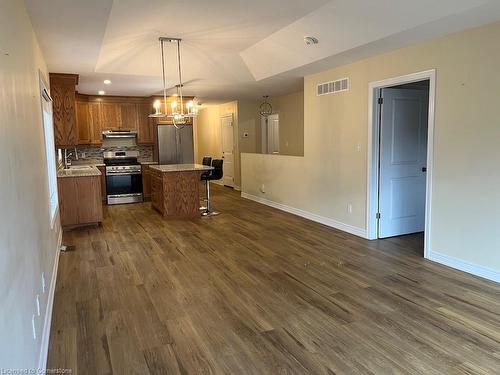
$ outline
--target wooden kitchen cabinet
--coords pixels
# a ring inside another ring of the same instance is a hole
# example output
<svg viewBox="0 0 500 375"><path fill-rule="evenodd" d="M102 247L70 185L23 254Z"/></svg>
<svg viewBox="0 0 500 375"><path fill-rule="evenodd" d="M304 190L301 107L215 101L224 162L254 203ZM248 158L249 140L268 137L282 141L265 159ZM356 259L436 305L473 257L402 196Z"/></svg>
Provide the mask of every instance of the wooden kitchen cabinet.
<svg viewBox="0 0 500 375"><path fill-rule="evenodd" d="M101 197L101 176L82 176L80 177L58 177L58 184L59 200L61 224L64 226L77 226L101 223L103 219L103 215Z"/></svg>
<svg viewBox="0 0 500 375"><path fill-rule="evenodd" d="M99 166L97 167L101 173L101 199L104 203L105 202L107 201L106 184L105 170L105 166Z"/></svg>
<svg viewBox="0 0 500 375"><path fill-rule="evenodd" d="M150 103L141 103L137 105L138 125L138 144L154 144L154 119L148 117L151 112L151 107Z"/></svg>
<svg viewBox="0 0 500 375"><path fill-rule="evenodd" d="M101 104L98 102L89 102L88 105L89 120L89 124L91 132L91 144L102 144L102 130L101 121L102 123L101 116Z"/></svg>
<svg viewBox="0 0 500 375"><path fill-rule="evenodd" d="M143 192L143 196L144 200L150 200L151 198L151 171L149 167L149 165L142 165L142 176Z"/></svg>
<svg viewBox="0 0 500 375"><path fill-rule="evenodd" d="M161 173L150 169L151 191L151 201L152 207L159 211L160 213L164 214L164 203L163 190L164 190L162 185L163 181Z"/></svg>
<svg viewBox="0 0 500 375"><path fill-rule="evenodd" d="M76 101L76 122L78 137L78 145L87 145L91 143L92 134L91 130L91 126L89 112L89 103L82 101Z"/></svg>
<svg viewBox="0 0 500 375"><path fill-rule="evenodd" d="M100 107L101 109L101 130L120 130L122 121L121 114L121 103L103 102Z"/></svg>
<svg viewBox="0 0 500 375"><path fill-rule="evenodd" d="M120 129L127 130L137 130L138 126L138 109L136 103L120 103L121 122L119 125Z"/></svg>
<svg viewBox="0 0 500 375"><path fill-rule="evenodd" d="M75 147L78 143L78 131L76 123L76 111L75 88L78 83L78 75L72 74L49 73L50 83L50 92L53 102L53 116L54 130L55 146L63 148Z"/></svg>

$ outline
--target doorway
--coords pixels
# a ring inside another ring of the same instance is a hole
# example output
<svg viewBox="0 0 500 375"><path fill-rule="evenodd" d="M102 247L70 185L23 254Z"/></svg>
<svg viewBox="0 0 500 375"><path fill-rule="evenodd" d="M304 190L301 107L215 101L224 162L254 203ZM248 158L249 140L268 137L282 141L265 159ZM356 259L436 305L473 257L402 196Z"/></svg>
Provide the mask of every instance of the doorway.
<svg viewBox="0 0 500 375"><path fill-rule="evenodd" d="M279 113L274 113L266 117L261 117L262 141L262 153L271 154L279 154L280 151L279 146Z"/></svg>
<svg viewBox="0 0 500 375"><path fill-rule="evenodd" d="M369 158L367 224L369 239L386 238L424 232L424 257L428 257L432 182L432 155L434 111L435 71L427 71L370 84Z"/></svg>
<svg viewBox="0 0 500 375"><path fill-rule="evenodd" d="M223 167L223 185L235 188L234 187L234 131L233 114L229 114L221 117L220 120L221 127L221 131Z"/></svg>

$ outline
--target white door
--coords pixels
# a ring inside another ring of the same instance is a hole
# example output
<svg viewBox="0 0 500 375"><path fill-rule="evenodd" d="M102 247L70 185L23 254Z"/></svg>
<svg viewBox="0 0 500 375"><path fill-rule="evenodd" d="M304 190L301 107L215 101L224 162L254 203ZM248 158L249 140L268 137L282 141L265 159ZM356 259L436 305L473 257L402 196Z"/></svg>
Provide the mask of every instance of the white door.
<svg viewBox="0 0 500 375"><path fill-rule="evenodd" d="M232 114L230 115L221 117L222 150L223 166L223 183L227 186L234 187L234 145L233 118Z"/></svg>
<svg viewBox="0 0 500 375"><path fill-rule="evenodd" d="M278 113L267 116L267 153L274 154L279 154L279 115Z"/></svg>
<svg viewBox="0 0 500 375"><path fill-rule="evenodd" d="M381 90L382 103L381 108L380 148L379 209L380 216L378 228L378 237L383 238L424 231L425 223L426 178L428 114L428 90L386 88Z"/></svg>

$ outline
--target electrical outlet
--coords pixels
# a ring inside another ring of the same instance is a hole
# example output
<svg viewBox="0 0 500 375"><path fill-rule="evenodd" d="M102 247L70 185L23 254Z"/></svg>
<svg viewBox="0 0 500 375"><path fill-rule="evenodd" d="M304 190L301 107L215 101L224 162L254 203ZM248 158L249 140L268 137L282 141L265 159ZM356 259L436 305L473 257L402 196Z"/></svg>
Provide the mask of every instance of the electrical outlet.
<svg viewBox="0 0 500 375"><path fill-rule="evenodd" d="M361 143L358 142L356 147L356 151L359 152L361 152Z"/></svg>
<svg viewBox="0 0 500 375"><path fill-rule="evenodd" d="M41 277L42 292L45 293L46 287L45 279L45 275L44 272L42 272Z"/></svg>
<svg viewBox="0 0 500 375"><path fill-rule="evenodd" d="M350 202L347 206L347 210L349 214L352 214L352 205Z"/></svg>
<svg viewBox="0 0 500 375"><path fill-rule="evenodd" d="M36 335L36 331L35 318L35 314L33 314L32 317L32 328L33 334L33 338L35 341L37 337Z"/></svg>
<svg viewBox="0 0 500 375"><path fill-rule="evenodd" d="M40 303L39 295L36 295L35 303L36 305L36 311L38 316L42 315L41 314Z"/></svg>

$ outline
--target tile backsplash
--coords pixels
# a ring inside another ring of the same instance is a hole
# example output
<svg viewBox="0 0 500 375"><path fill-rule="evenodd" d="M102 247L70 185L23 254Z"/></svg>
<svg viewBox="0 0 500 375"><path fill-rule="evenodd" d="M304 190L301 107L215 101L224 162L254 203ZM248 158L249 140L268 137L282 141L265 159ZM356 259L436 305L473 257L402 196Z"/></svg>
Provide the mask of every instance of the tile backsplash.
<svg viewBox="0 0 500 375"><path fill-rule="evenodd" d="M124 146L102 146L102 147L94 146L78 146L77 149L79 160L78 162L82 162L94 164L98 164L103 162L103 152L110 151L121 151L125 150L130 151L139 151L139 161L153 161L153 146L142 145L130 146L122 147ZM72 156L72 162L74 159Z"/></svg>

